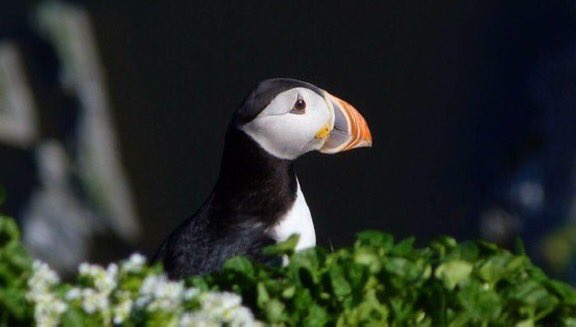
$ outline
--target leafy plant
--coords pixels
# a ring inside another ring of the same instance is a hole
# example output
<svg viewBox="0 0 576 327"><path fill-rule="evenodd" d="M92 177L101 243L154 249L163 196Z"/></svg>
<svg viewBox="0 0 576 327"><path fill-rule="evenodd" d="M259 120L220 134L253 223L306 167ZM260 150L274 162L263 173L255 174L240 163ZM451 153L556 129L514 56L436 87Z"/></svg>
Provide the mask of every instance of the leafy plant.
<svg viewBox="0 0 576 327"><path fill-rule="evenodd" d="M27 287L27 281L30 276L32 261L26 252L20 241L20 236L18 228L11 219L0 215L0 324L5 325L13 325L17 323L24 323L29 322L31 312L31 308L26 302L25 297L25 291Z"/></svg>
<svg viewBox="0 0 576 327"><path fill-rule="evenodd" d="M576 326L576 291L569 285L550 279L523 254L513 254L494 245L483 241L458 243L450 237L440 238L424 248L414 248L412 238L396 243L390 235L375 231L367 231L359 234L355 246L330 253L321 248L310 249L291 255L289 265L283 268L276 268L255 264L244 258L235 258L227 262L223 269L215 274L190 278L188 284L205 289L232 291L242 295L244 302L254 310L258 317L270 323L283 325L382 326L390 325L423 326L530 326L538 325ZM282 250L282 244L267 251Z"/></svg>
<svg viewBox="0 0 576 327"><path fill-rule="evenodd" d="M175 325L255 325L262 321L271 325L342 326L533 326L537 325L576 326L576 290L567 284L549 278L522 253L515 254L483 241L457 243L453 238L443 237L422 248L415 248L412 239L395 242L390 235L375 231L362 232L353 246L330 252L318 247L294 253L297 235L283 243L266 249L266 254L289 256L289 264L283 267L264 266L241 257L230 259L221 270L212 274L191 277L184 281L168 281L158 266L147 266L142 256L134 255L128 260L110 264L107 268L86 264L81 264L75 283L62 283L48 266L28 257L18 239L18 230L10 219L0 217L0 325L30 324L71 326L86 325L166 326Z"/></svg>
<svg viewBox="0 0 576 327"><path fill-rule="evenodd" d="M186 287L182 281L169 281L158 266L146 265L145 257L136 254L118 264L112 263L105 268L100 266L83 263L80 267L74 283L64 283L60 281L59 276L44 263L32 260L26 253L19 239L19 233L14 221L6 217L0 217L0 326L34 325L43 326L110 326L114 325L131 326L217 326L226 324L236 326L259 325L250 310L242 305L242 299L238 295L226 292L203 291L197 288Z"/></svg>

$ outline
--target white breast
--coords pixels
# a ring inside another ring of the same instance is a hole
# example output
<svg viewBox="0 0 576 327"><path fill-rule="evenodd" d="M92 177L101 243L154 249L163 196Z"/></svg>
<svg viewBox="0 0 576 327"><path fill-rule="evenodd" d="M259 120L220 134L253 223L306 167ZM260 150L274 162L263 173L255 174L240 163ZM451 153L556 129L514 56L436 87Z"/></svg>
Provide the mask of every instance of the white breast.
<svg viewBox="0 0 576 327"><path fill-rule="evenodd" d="M299 250L306 248L316 246L316 239L314 227L310 211L300 187L298 180L297 182L297 191L296 198L292 206L276 226L273 227L270 234L272 238L279 242L284 241L293 234L299 234L300 236L296 249Z"/></svg>

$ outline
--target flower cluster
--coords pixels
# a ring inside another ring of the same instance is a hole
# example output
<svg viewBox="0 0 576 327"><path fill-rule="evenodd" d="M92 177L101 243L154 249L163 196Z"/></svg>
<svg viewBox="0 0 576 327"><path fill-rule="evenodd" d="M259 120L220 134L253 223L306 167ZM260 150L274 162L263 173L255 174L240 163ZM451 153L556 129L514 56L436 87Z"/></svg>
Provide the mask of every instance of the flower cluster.
<svg viewBox="0 0 576 327"><path fill-rule="evenodd" d="M119 265L111 264L106 268L85 263L80 265L76 283L72 285L60 283L58 276L44 263L38 261L34 263L32 276L29 280L29 288L26 299L34 304L35 312L34 318L38 326L57 326L68 319L104 326L120 325L144 319L148 321L157 321L163 325L174 326L249 326L260 325L249 309L243 306L241 296L231 293L206 292L196 288L187 288L182 281L171 281L163 274L152 268L146 266L145 257L135 254Z"/></svg>
<svg viewBox="0 0 576 327"><path fill-rule="evenodd" d="M35 304L34 313L34 318L38 326L55 326L59 323L61 314L66 311L68 307L66 303L59 298L53 291L59 281L57 274L49 268L46 264L36 260L33 264L33 275L28 281L29 291L26 296L27 300Z"/></svg>
<svg viewBox="0 0 576 327"><path fill-rule="evenodd" d="M82 263L79 268L79 273L78 277L80 285L76 287L72 287L65 295L65 299L82 307L83 312L89 315L97 315L103 321L109 321L112 314L111 301L111 296L117 285L118 267L114 264L110 264L106 270L99 266Z"/></svg>
<svg viewBox="0 0 576 327"><path fill-rule="evenodd" d="M242 299L240 296L233 293L224 292L222 293L202 293L199 297L199 301L201 305L201 309L195 312L182 315L179 326L217 326L227 324L238 326L252 326L261 324L255 322L251 311L247 308L241 305Z"/></svg>

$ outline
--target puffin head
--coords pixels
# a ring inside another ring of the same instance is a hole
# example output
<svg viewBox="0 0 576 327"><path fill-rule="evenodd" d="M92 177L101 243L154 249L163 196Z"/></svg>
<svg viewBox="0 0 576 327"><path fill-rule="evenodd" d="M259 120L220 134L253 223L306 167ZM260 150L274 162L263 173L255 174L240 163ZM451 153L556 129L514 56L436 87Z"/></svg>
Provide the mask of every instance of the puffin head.
<svg viewBox="0 0 576 327"><path fill-rule="evenodd" d="M293 160L306 153L315 150L324 153L335 153L361 147L370 147L372 143L371 133L365 120L355 108L346 102L311 84L298 80L282 78L264 80L260 83L244 101L236 112L233 121L235 126L248 135L265 150L274 156L282 159Z"/></svg>

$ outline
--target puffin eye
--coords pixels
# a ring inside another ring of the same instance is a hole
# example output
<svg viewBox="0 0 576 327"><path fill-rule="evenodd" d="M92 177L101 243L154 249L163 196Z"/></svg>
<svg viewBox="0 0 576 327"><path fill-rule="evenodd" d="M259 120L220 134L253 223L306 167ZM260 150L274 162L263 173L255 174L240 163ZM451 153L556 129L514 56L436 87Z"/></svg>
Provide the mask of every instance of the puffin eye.
<svg viewBox="0 0 576 327"><path fill-rule="evenodd" d="M290 113L297 114L304 114L305 112L306 104L304 100L299 94L298 97Z"/></svg>

